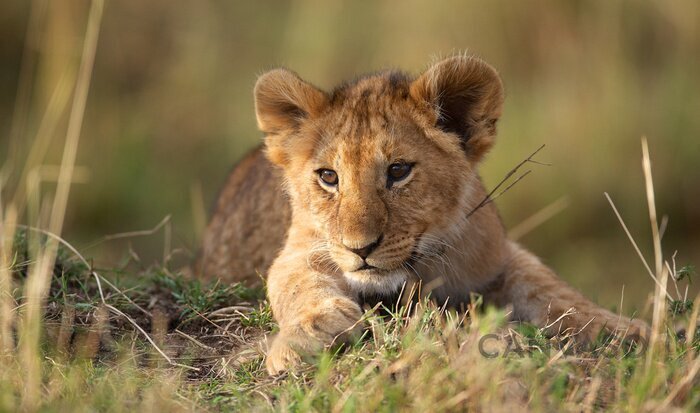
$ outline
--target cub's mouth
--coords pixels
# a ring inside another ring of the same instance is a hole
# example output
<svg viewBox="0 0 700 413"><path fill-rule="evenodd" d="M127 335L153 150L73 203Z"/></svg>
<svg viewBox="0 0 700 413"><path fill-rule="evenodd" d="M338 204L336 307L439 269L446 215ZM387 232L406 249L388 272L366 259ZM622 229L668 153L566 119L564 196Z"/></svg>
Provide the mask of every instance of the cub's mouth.
<svg viewBox="0 0 700 413"><path fill-rule="evenodd" d="M362 278L371 277L379 277L384 275L392 271L391 269L386 269L375 266L365 263L360 267L354 270L345 272L346 275L352 276L354 275Z"/></svg>
<svg viewBox="0 0 700 413"><path fill-rule="evenodd" d="M352 271L347 271L350 273L359 273L357 272L372 273L378 275L384 274L403 269L409 268L416 263L422 255L416 252L412 252L408 257L397 265L392 268L382 268L365 262L358 268Z"/></svg>
<svg viewBox="0 0 700 413"><path fill-rule="evenodd" d="M349 285L356 293L365 294L392 294L398 292L406 281L410 278L408 271L402 268L391 270L387 270L367 265L351 272L343 272L344 276Z"/></svg>
<svg viewBox="0 0 700 413"><path fill-rule="evenodd" d="M391 268L383 268L370 264L366 262L356 269L352 271L347 271L343 273L345 278L352 289L357 292L365 295L370 294L381 295L394 294L399 292L404 284L411 278L420 277L413 269L415 264L421 256L415 251L418 246L414 246L413 251L404 259L398 262L393 262Z"/></svg>

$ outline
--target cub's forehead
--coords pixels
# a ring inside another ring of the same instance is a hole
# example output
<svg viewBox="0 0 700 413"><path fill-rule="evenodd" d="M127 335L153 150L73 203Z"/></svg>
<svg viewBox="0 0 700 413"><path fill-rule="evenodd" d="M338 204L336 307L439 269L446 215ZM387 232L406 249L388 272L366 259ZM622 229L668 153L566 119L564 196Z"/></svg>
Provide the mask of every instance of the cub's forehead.
<svg viewBox="0 0 700 413"><path fill-rule="evenodd" d="M409 120L396 119L388 121L371 118L365 122L354 122L347 120L336 128L330 126L322 131L315 153L316 160L338 167L349 163L358 165L381 164L398 159L409 160L419 157L419 151L428 149L425 137L418 127Z"/></svg>
<svg viewBox="0 0 700 413"><path fill-rule="evenodd" d="M332 92L330 103L326 111L316 124L320 141L315 155L327 161L332 159L355 162L358 158L376 159L396 157L401 147L415 144L414 140L420 132L411 115L416 105L409 96L410 77L400 72L385 72L363 77L339 87Z"/></svg>
<svg viewBox="0 0 700 413"><path fill-rule="evenodd" d="M410 114L416 106L409 95L410 78L405 74L398 72L384 72L377 74L365 76L340 86L330 93L330 102L324 114L318 123L323 130L336 136L341 136L344 140L363 139L367 137L390 133L410 122Z"/></svg>

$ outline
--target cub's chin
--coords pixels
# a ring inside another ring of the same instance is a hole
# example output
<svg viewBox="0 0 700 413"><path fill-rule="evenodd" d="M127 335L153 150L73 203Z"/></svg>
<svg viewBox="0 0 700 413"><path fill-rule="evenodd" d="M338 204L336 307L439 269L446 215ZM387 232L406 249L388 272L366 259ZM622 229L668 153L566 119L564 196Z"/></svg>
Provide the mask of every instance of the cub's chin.
<svg viewBox="0 0 700 413"><path fill-rule="evenodd" d="M374 268L369 269L362 269L350 272L344 272L344 275L351 289L358 294L367 295L375 294L378 295L386 295L399 292L403 285L408 279L409 275L407 271L403 269L385 270Z"/></svg>

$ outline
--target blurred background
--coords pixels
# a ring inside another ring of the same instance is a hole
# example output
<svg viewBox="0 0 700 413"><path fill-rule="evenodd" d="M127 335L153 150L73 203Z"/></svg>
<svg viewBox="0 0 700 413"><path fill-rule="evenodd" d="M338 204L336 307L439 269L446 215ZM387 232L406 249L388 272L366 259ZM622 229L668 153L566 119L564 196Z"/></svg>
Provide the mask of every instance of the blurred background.
<svg viewBox="0 0 700 413"><path fill-rule="evenodd" d="M465 50L480 55L499 69L508 92L497 144L481 169L487 187L495 186L509 170L541 145L547 145L535 158L552 166L527 165L533 172L496 201L507 225L521 234L539 211L550 217L521 236L521 240L574 285L606 307L619 307L624 285L624 311L641 308L653 285L602 193L609 192L650 263L653 259L641 161L641 136L649 138L659 215L668 215L663 251L669 257L677 250L678 265L700 264L700 3L694 0L622 1L458 1L430 2L286 1L267 2L221 1L123 0L106 2L78 157L78 169L72 189L64 236L102 267L116 265L136 253L144 264L162 259L164 248L179 250L183 264L194 253L210 207L229 170L241 156L262 141L256 128L251 93L257 74L283 64L324 89L364 72L396 67L417 74L436 58ZM0 160L4 196L26 182L20 172L41 165L42 184L28 187L30 201L23 220L32 224L42 213L37 194L52 196L51 166L60 162L72 89L80 58L89 1L6 0L0 3ZM171 216L169 233L92 244L106 235L152 228L166 216ZM39 140L49 142L30 158L29 153Z"/></svg>

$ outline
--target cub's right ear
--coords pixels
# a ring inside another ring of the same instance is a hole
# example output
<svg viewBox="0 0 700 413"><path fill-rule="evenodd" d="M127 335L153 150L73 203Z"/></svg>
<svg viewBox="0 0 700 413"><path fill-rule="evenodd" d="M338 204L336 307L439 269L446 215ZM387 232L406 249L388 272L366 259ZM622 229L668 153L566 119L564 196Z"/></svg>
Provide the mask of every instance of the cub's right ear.
<svg viewBox="0 0 700 413"><path fill-rule="evenodd" d="M267 134L278 134L296 129L301 122L320 113L328 100L326 94L312 85L304 81L291 71L284 69L275 69L265 73L258 78L254 89L255 107L258 126L260 130Z"/></svg>
<svg viewBox="0 0 700 413"><path fill-rule="evenodd" d="M326 94L312 85L304 81L291 71L284 69L274 69L260 76L256 83L254 92L256 115L259 129L266 134L265 140L266 154L269 160L278 165L285 165L291 157L291 153L303 146L304 140L294 139L289 139L289 134L298 129L302 122L320 114L329 99Z"/></svg>

